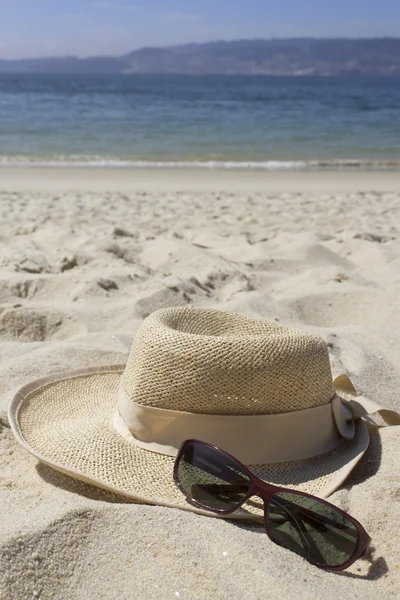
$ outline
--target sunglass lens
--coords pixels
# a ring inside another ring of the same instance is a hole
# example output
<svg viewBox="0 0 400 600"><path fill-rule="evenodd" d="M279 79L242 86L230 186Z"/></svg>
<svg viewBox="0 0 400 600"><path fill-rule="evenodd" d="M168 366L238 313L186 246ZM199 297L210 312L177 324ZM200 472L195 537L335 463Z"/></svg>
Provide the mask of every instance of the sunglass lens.
<svg viewBox="0 0 400 600"><path fill-rule="evenodd" d="M250 478L242 468L240 464L228 457L223 453L212 447L197 443L191 443L186 446L179 460L177 473L180 486L187 496L211 511L225 511L232 510L241 503L248 493L251 486Z"/></svg>
<svg viewBox="0 0 400 600"><path fill-rule="evenodd" d="M272 539L277 543L299 554L314 564L327 567L339 567L349 560L354 553L358 543L358 532L355 524L332 506L300 494L285 492L278 492L271 497L266 517L268 530Z"/></svg>

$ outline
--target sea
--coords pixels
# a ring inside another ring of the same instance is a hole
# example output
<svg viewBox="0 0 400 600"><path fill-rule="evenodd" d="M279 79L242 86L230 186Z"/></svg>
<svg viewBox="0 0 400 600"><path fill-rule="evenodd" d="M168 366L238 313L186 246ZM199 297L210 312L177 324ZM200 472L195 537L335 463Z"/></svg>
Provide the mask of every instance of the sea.
<svg viewBox="0 0 400 600"><path fill-rule="evenodd" d="M400 79L380 77L299 77L247 76L128 75L0 74L0 165L23 165L176 168L190 167L236 169L369 169L400 169Z"/></svg>

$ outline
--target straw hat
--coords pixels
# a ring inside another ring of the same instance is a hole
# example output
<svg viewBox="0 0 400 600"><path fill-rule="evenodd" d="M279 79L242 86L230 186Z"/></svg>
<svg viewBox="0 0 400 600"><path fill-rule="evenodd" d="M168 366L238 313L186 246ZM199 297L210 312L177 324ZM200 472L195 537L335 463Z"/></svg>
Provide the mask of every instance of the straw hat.
<svg viewBox="0 0 400 600"><path fill-rule="evenodd" d="M336 381L345 391L334 390L327 347L322 338L264 320L216 310L184 307L162 309L150 315L139 328L126 365L91 368L42 378L22 388L10 402L9 419L15 436L24 447L41 461L70 476L142 502L176 507L205 513L187 503L173 481L174 458L182 440L196 438L220 446L238 458L263 480L326 497L342 483L367 449L369 439L367 427L361 416L381 410L381 406L365 399L353 399L354 390L346 376ZM250 516L259 511L259 507L247 505L237 517ZM400 415L386 410L387 421L400 423Z"/></svg>

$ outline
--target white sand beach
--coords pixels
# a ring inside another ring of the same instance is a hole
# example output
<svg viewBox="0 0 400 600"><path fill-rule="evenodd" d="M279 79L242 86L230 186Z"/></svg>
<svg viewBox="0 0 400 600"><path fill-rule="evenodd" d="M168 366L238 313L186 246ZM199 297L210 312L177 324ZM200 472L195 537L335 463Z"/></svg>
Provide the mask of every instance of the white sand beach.
<svg viewBox="0 0 400 600"><path fill-rule="evenodd" d="M125 362L130 342L144 317L161 307L187 305L219 308L268 319L320 334L329 344L333 376L346 372L359 392L400 412L400 172L278 172L162 170L0 168L0 599L8 600L177 599L182 600L279 598L283 600L400 599L400 427L383 428L372 437L368 451L343 486L328 499L358 519L372 537L372 552L339 575L322 571L269 540L262 526L236 523L168 508L136 504L69 478L41 464L15 441L7 420L7 404L17 389L35 379L56 372L103 364Z"/></svg>

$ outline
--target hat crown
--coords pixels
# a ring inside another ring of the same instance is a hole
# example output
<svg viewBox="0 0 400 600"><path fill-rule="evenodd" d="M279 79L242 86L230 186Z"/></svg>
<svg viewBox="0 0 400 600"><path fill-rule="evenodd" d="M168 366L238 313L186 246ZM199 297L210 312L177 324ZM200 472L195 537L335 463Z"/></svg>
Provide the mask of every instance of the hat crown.
<svg viewBox="0 0 400 600"><path fill-rule="evenodd" d="M143 406L205 414L251 415L258 414L274 414L310 408L329 403L334 393L327 345L322 338L280 325L275 322L212 309L179 307L158 310L145 319L136 334L122 380L122 387L131 400Z"/></svg>

